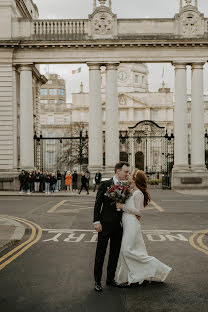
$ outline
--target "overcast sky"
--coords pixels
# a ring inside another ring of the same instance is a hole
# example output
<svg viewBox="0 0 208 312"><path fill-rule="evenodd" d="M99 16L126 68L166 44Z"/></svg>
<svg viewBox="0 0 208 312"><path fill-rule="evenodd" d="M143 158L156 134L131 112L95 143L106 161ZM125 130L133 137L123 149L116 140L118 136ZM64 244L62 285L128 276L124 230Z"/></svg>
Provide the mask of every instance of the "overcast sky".
<svg viewBox="0 0 208 312"><path fill-rule="evenodd" d="M166 18L164 17L173 18L176 13L178 13L179 7L179 0L112 0L112 7L113 13L117 14L117 18ZM67 19L88 18L88 14L92 14L93 0L32 0L37 4L39 11L39 18L55 18L59 19L63 18ZM57 73L66 79L67 87L67 100L70 101L71 97L71 92L79 92L79 88L81 81L83 82L85 91L88 91L88 70L86 65L49 65L49 73ZM174 71L171 64L148 64L149 70L149 81L150 91L157 91L161 84L163 68L164 66L164 79L167 85L174 91ZM198 0L198 7L200 12L204 13L205 17L208 17L208 0ZM208 65L206 63L204 73L204 89L207 94L208 92ZM74 75L71 74L72 70L77 68L82 67L81 73ZM188 70L188 90L190 93L190 67ZM48 67L42 65L41 70L44 74L48 69Z"/></svg>

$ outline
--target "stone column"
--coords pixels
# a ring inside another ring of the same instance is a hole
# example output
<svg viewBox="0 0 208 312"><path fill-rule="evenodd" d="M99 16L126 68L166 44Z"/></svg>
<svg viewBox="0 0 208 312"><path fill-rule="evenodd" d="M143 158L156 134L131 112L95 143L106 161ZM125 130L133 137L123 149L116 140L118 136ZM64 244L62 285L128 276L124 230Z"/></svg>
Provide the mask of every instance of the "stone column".
<svg viewBox="0 0 208 312"><path fill-rule="evenodd" d="M18 118L17 107L17 70L15 66L12 67L13 91L13 149L14 169L17 170L18 166L18 157L17 142L18 122L17 123Z"/></svg>
<svg viewBox="0 0 208 312"><path fill-rule="evenodd" d="M29 65L25 65L20 67L20 169L34 169L34 144L33 135L34 137L33 128L33 102L32 79L32 67Z"/></svg>
<svg viewBox="0 0 208 312"><path fill-rule="evenodd" d="M92 171L101 170L103 166L103 138L102 131L103 133L102 126L102 115L101 92L101 81L100 64L92 64L88 63L89 71L89 103L90 101L89 110L89 169Z"/></svg>
<svg viewBox="0 0 208 312"><path fill-rule="evenodd" d="M192 80L191 103L191 169L195 171L206 171L205 162L205 144L204 135L205 131L204 126L204 110L203 87L203 67L204 63L196 63L192 65Z"/></svg>
<svg viewBox="0 0 208 312"><path fill-rule="evenodd" d="M189 170L188 161L188 138L187 115L187 95L186 64L179 63L175 63L175 98L174 121L174 132L175 136L174 149L174 166L173 171L185 171Z"/></svg>
<svg viewBox="0 0 208 312"><path fill-rule="evenodd" d="M105 129L106 127L105 136L105 141L106 169L111 171L114 170L115 165L119 160L119 123L118 104L117 81L117 71L118 63L106 64L107 79L106 84L106 118Z"/></svg>

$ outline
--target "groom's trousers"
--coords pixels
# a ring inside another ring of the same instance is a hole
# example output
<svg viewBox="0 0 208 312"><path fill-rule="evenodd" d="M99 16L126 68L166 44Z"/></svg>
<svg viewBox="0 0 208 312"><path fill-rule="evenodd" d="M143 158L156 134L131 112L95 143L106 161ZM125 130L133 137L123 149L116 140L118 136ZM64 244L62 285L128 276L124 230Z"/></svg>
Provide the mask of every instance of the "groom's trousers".
<svg viewBox="0 0 208 312"><path fill-rule="evenodd" d="M101 282L104 260L108 243L109 239L110 241L110 247L108 264L107 269L107 280L112 281L115 277L115 273L119 256L121 244L122 236L122 228L120 224L120 223L113 224L111 223L102 223L102 232L98 232L98 240L95 259L94 271L94 275L95 281L99 283Z"/></svg>

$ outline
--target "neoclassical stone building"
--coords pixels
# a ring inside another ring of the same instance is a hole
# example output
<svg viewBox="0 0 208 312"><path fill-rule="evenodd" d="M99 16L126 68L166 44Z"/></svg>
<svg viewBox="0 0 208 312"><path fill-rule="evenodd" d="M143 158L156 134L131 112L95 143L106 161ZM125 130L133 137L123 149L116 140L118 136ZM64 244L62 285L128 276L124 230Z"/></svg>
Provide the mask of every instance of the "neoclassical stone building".
<svg viewBox="0 0 208 312"><path fill-rule="evenodd" d="M172 172L172 188L208 188L208 174L205 164L203 74L204 65L208 60L208 17L198 10L198 0L179 0L179 11L171 18L119 19L112 9L112 0L93 0L93 10L87 19L56 20L52 19L38 20L38 11L32 0L5 0L0 2L0 103L1 110L8 120L3 120L0 129L0 152L1 184L8 186L7 177L15 178L21 168L34 169L34 121L33 72L37 69L39 64L63 64L86 63L89 68L89 166L92 171L103 167L103 137L101 69L104 65L106 69L106 85L105 104L106 108L105 125L105 172L111 174L115 163L119 160L120 149L119 145L118 82L118 68L121 63L172 63L175 69L174 140L174 166ZM187 109L187 93L186 72L187 66L191 66L192 77L191 100L191 165L188 159L189 151ZM16 113L18 110L18 97L19 93L20 113L20 133L18 142L17 128L18 118ZM147 124L140 129L146 136L151 134L151 126ZM20 68L20 85L17 84L18 78L14 73L14 68ZM126 74L121 71L120 78L126 80ZM166 150L162 151L163 158L170 153ZM145 79L141 87L146 88ZM144 99L139 98L140 103L145 103ZM18 160L18 147L20 151L20 160Z"/></svg>

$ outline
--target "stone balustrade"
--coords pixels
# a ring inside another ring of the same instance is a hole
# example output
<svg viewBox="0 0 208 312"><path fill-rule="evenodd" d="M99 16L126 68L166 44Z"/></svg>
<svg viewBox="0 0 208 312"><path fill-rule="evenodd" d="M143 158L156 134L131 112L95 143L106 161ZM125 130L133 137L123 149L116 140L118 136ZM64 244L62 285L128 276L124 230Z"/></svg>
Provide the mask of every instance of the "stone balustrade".
<svg viewBox="0 0 208 312"><path fill-rule="evenodd" d="M82 37L86 34L87 34L88 25L88 21L86 20L35 20L31 23L33 24L32 31L32 33L33 37L38 39L45 38L51 39L52 38L66 38L66 39L70 37L74 38L78 38Z"/></svg>

